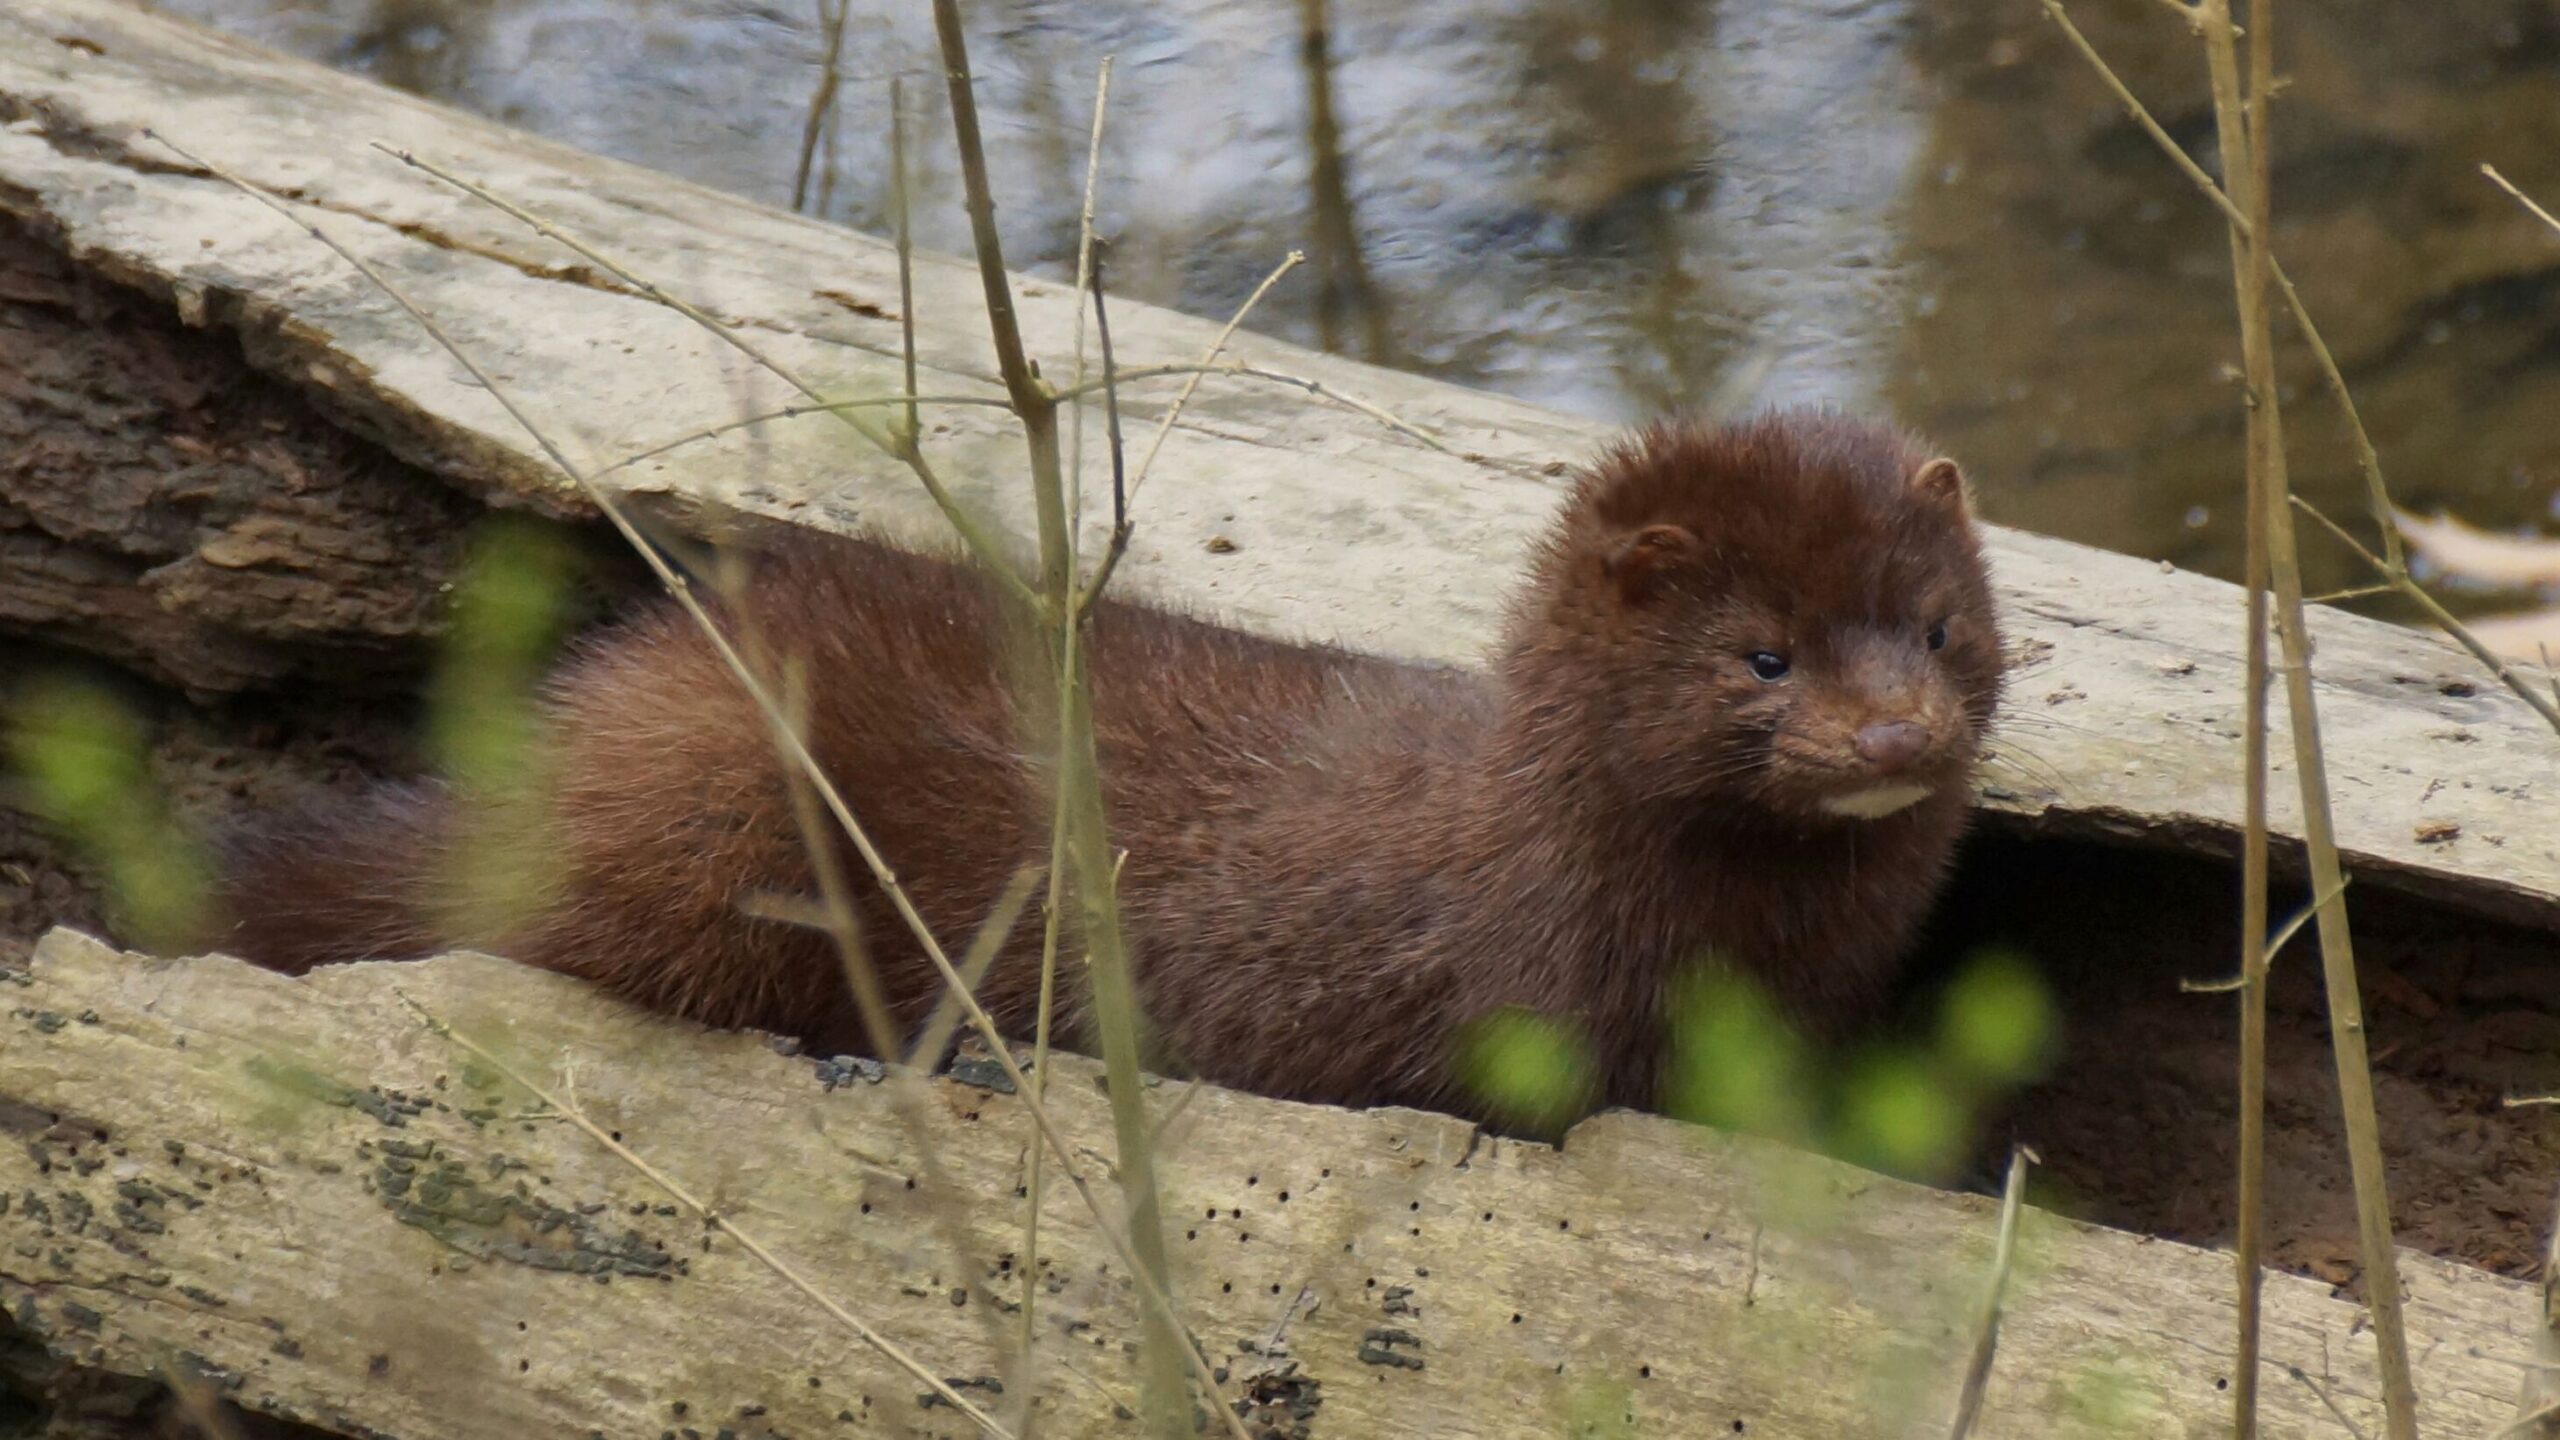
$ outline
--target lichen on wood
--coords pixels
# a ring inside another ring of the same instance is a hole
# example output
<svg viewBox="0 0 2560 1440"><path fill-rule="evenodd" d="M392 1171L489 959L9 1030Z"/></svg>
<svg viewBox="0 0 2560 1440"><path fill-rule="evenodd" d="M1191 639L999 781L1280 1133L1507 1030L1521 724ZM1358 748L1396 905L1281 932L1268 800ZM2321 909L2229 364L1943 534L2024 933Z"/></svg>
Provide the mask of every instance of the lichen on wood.
<svg viewBox="0 0 2560 1440"><path fill-rule="evenodd" d="M240 1404L351 1434L480 1440L491 1434L653 1434L687 1423L746 1436L832 1434L845 1413L924 1433L962 1433L955 1415L582 1133L424 1026L402 996L562 1095L957 1385L1007 1373L968 1307L1007 1304L1040 1285L1042 1434L1119 1435L1118 1398L1134 1395L1135 1295L1081 1209L1054 1201L1037 1258L1016 1254L1028 1120L1015 1096L937 1080L928 1139L960 1194L932 1194L883 1088L761 1037L668 1023L570 980L482 956L330 967L295 980L221 958L155 961L58 930L0 997L0 1304L21 1331L85 1365L140 1376L181 1352ZM1551 1434L1602 1411L1642 1434L1743 1433L1882 1438L1950 1406L1971 1338L1966 1317L1993 1246L1994 1206L1665 1120L1611 1112L1576 1127L1560 1149L1506 1140L1432 1114L1309 1107L1207 1088L1186 1102L1164 1140L1166 1216L1188 1322L1254 1418L1278 1435ZM2228 1263L2213 1252L2077 1225L2028 1212L1980 1435L2183 1434L2220 1416ZM2404 1253L2429 1423L2462 1434L2506 1417L2539 1310L2527 1286ZM2317 1283L2279 1275L2267 1287L2269 1359L2305 1368L2351 1416L2373 1409L2372 1347L2356 1306ZM1100 1146L1110 1128L1097 1065L1056 1055L1049 1101L1069 1137ZM2270 1425L2330 1423L2309 1389L2274 1387ZM928 1209L957 1207L972 1253L951 1254ZM1160 1115L1187 1089L1172 1081L1150 1089Z"/></svg>

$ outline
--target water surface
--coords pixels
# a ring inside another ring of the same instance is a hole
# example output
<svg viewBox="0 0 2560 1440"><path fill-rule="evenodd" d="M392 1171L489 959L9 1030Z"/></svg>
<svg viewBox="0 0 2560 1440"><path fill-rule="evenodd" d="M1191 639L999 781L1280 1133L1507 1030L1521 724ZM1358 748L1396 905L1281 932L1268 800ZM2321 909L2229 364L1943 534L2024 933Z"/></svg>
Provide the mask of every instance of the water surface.
<svg viewBox="0 0 2560 1440"><path fill-rule="evenodd" d="M1825 402L1898 414L1967 461L1996 520L2229 576L2238 568L2239 411L2227 241L2214 215L2103 91L2033 0L1145 0L973 0L968 5L1009 259L1054 274L1072 267L1078 185L1097 60L1118 56L1102 213L1117 292L1212 317L1227 314L1285 251L1304 247L1311 263L1263 304L1258 329L1607 420L1688 404ZM2560 201L2560 14L2524 0L2283 6L2277 244L2347 371L2402 504L2520 533L2560 533L2560 241L2477 175L2481 161ZM807 103L827 57L815 10L746 0L163 0L159 7L561 139L760 199L885 231L889 75L908 72L922 165L921 242L966 249L925 5L855 0L839 62L843 99L798 186ZM2157 0L2080 0L2073 14L2209 169L2213 134L2199 45ZM2361 514L2361 484L2307 356L2287 354L2297 488L2342 519ZM2353 559L2305 532L2314 587L2359 583Z"/></svg>

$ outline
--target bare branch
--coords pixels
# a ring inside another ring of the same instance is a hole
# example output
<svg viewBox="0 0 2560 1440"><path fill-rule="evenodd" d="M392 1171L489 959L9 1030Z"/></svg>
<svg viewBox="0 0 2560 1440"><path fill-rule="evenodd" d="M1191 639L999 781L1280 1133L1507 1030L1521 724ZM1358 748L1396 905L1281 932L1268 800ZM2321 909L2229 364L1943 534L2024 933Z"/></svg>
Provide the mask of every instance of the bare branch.
<svg viewBox="0 0 2560 1440"><path fill-rule="evenodd" d="M1991 1275L1977 1327L1975 1344L1967 1366L1950 1434L1952 1440L1967 1440L1978 1415L1995 1357L2004 1297L2011 1270L2015 1239L2023 1204L2023 1192L2028 1165L2036 1158L2033 1152L2022 1146L2013 1148L2005 1185Z"/></svg>

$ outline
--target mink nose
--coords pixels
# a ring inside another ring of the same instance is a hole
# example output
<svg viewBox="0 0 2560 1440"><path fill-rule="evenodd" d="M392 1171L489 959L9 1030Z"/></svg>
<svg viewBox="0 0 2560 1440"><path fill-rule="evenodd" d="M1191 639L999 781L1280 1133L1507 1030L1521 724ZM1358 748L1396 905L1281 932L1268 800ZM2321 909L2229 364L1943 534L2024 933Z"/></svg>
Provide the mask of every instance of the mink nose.
<svg viewBox="0 0 2560 1440"><path fill-rule="evenodd" d="M1923 725L1913 721L1901 720L1867 726L1855 734L1854 743L1857 754L1879 772L1889 774L1900 772L1925 751L1929 741L1929 733Z"/></svg>

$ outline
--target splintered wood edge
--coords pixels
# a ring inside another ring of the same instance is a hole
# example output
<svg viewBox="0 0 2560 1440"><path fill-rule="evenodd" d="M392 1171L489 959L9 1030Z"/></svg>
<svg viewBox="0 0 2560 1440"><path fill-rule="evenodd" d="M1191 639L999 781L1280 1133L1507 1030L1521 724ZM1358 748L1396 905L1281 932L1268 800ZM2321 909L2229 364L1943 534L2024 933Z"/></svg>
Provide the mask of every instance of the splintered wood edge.
<svg viewBox="0 0 2560 1440"><path fill-rule="evenodd" d="M149 144L146 125L317 207L316 218L397 276L580 454L604 461L798 398L696 329L508 220L369 147L376 138L413 149L514 197L753 330L760 343L840 391L896 389L895 261L884 243L539 139L111 0L23 0L0 19L0 103L25 117L0 132L0 205L58 233L81 263L167 299L192 322L236 329L252 361L396 452L500 503L575 506L524 436L410 321L285 222ZM1446 455L1286 388L1206 384L1146 487L1125 583L1264 633L1325 638L1398 659L1480 665L1522 553L1561 495L1560 473L1606 435L1602 427L1512 401L1240 333L1229 354L1370 399L1445 439ZM1983 796L1989 811L2042 832L2227 851L2239 829L2240 592L2233 586L2061 541L1995 529L1992 540L2006 621L2023 662ZM2544 794L2560 745L2532 713L2441 639L2333 611L2314 621L2340 843L2358 875L2518 923L2560 927L2560 839ZM822 419L682 447L612 479L625 494L699 533L755 522L875 530L939 549L947 530L909 475ZM916 304L925 390L993 394L973 266L919 255ZM1017 536L1029 531L1018 449L1001 411L962 406L940 412L928 441L954 491ZM1122 366L1195 359L1218 326L1126 300L1113 308ZM1065 354L1075 313L1069 288L1017 277L1017 310L1035 352ZM1147 434L1171 387L1126 396L1130 433ZM2293 783L2277 774L2273 826L2299 835ZM2289 754L2279 704L2274 753Z"/></svg>
<svg viewBox="0 0 2560 1440"><path fill-rule="evenodd" d="M1010 1339L1025 1270L1039 1276L1044 1434L1121 1434L1111 1398L1134 1395L1135 1297L1054 1168L1037 1264L1018 1254L1028 1119L1014 1098L947 1078L930 1084L926 1134L909 1133L859 1067L784 1054L762 1036L707 1031L641 1014L580 983L482 956L326 968L298 981L220 957L155 961L56 930L1 988L0 1301L19 1329L80 1362L136 1376L185 1363L244 1405L358 1435L481 1440L492 1434L656 1434L665 1428L831 1434L841 1415L962 1434L952 1411L919 1408L923 1388L489 1067L426 1028L402 996L574 1103L882 1332L991 1404L1008 1371L983 1322ZM1560 1149L1501 1139L1444 1116L1299 1105L1205 1087L1185 1105L1164 1142L1165 1215L1185 1319L1232 1382L1323 1435L1556 1434L1573 1418L1624 1414L1639 1433L1896 1436L1952 1403L1993 1243L1997 1205L1657 1118L1611 1112L1578 1126ZM2227 1409L2230 1258L2030 1212L2022 1228L1982 1436L2210 1433ZM2532 1355L2539 1307L2526 1285L2404 1253L2411 1336L2430 1430L2472 1434L2511 1415L2519 1362ZM2313 1281L2277 1274L2266 1280L2268 1433L2328 1434L2328 1411L2294 1366L2370 1433L2380 1424L2372 1345L2359 1309ZM1110 1126L1097 1066L1060 1054L1047 1081L1052 1112L1105 1192ZM936 1193L920 1162L919 1138L962 1199Z"/></svg>

